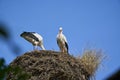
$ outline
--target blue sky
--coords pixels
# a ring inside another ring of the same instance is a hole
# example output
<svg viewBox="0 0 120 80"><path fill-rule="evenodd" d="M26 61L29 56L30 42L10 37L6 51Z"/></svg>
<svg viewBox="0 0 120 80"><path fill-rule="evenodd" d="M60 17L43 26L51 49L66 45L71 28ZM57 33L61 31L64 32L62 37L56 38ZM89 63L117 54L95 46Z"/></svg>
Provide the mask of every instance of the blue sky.
<svg viewBox="0 0 120 80"><path fill-rule="evenodd" d="M8 25L12 35L12 40L22 48L21 55L26 52L29 51L33 50L33 48L31 44L20 37L20 34L24 31L32 31L37 32L43 36L44 40L44 45L47 50L54 50L58 51L59 49L56 42L56 36L58 32L59 27L62 26L63 28L64 33L66 36L68 41L69 49L70 54L75 56L80 55L86 47L90 47L98 49L102 49L104 53L108 56L103 63L104 66L100 67L96 74L96 80L102 80L111 74L120 67L120 62L119 64L120 58L120 41L120 1L118 0L0 0L0 22L4 22ZM9 48L7 44L2 40L0 40L0 46L1 52L0 57L6 58L5 59L7 64L8 64L18 56L13 55L13 53Z"/></svg>

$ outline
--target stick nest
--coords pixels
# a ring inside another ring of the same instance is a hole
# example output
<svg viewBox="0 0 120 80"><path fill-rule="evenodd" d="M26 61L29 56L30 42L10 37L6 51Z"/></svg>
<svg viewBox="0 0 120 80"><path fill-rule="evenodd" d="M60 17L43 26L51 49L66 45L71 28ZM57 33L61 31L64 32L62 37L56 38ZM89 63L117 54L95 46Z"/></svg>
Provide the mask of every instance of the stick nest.
<svg viewBox="0 0 120 80"><path fill-rule="evenodd" d="M18 57L8 66L13 67L15 67L16 66L20 68L20 70L17 69L17 70L10 71L7 76L7 80L16 80L20 79L23 80L24 77L24 80L90 80L91 78L94 74L96 70L97 70L102 58L102 56L100 52L99 53L95 51L89 50L85 51L83 55L84 56L78 57L74 57L70 55L59 52L53 51L45 51L42 50L38 51L34 51L28 52L23 55Z"/></svg>

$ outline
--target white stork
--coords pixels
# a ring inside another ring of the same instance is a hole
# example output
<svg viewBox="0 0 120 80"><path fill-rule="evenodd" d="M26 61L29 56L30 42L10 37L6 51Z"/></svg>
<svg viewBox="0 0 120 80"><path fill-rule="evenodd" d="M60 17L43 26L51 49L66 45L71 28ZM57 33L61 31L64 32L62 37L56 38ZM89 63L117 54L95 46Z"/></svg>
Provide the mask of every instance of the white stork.
<svg viewBox="0 0 120 80"><path fill-rule="evenodd" d="M43 45L43 40L42 36L35 32L23 32L20 36L22 37L31 43L32 43L33 47L34 45L34 51L38 46L42 48L42 50L46 50L45 49Z"/></svg>
<svg viewBox="0 0 120 80"><path fill-rule="evenodd" d="M57 35L57 43L59 47L61 52L68 53L68 47L67 40L63 33L62 34L63 31L61 26L59 29L59 33Z"/></svg>

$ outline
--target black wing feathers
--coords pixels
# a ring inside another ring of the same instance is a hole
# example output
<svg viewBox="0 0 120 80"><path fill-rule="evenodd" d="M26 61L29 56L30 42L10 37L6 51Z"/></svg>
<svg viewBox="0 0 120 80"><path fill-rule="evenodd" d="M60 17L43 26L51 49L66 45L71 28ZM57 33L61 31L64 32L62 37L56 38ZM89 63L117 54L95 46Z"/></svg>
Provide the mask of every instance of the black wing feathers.
<svg viewBox="0 0 120 80"><path fill-rule="evenodd" d="M35 41L39 41L39 39L35 36L32 34L35 32L24 32L19 36L23 37L27 36L31 38L37 40Z"/></svg>
<svg viewBox="0 0 120 80"><path fill-rule="evenodd" d="M66 41L65 44L65 45L67 49L67 54L68 52L68 45Z"/></svg>

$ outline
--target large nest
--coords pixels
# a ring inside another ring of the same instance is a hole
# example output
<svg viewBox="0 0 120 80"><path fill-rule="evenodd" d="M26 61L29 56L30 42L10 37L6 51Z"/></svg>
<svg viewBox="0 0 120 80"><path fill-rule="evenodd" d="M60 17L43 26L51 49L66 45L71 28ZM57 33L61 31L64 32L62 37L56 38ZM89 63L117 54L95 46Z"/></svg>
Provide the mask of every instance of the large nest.
<svg viewBox="0 0 120 80"><path fill-rule="evenodd" d="M23 80L23 78L27 80L90 80L91 76L93 76L98 67L98 66L100 63L101 56L95 55L98 53L94 52L85 52L84 56L79 58L78 57L76 58L70 55L54 51L46 51L40 50L42 51L36 51L28 52L21 56L16 58L10 65L10 67L15 67L15 66L19 67L20 70L17 69L17 72L16 69L13 70L8 73L7 80L16 80L20 79Z"/></svg>

